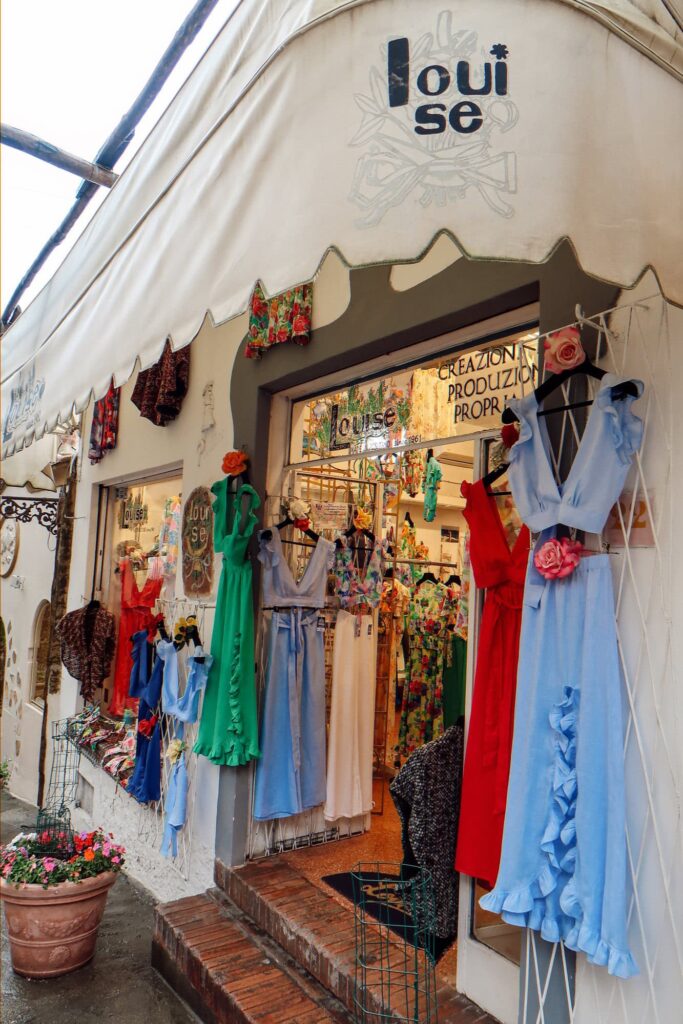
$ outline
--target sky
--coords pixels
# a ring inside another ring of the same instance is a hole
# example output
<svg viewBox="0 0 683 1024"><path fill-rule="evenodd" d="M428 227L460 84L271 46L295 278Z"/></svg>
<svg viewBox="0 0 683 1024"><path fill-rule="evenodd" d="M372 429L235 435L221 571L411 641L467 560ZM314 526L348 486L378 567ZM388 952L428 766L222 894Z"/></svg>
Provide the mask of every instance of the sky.
<svg viewBox="0 0 683 1024"><path fill-rule="evenodd" d="M173 35L194 5L195 0L118 0L114 5L84 0L1 0L1 121L31 133L83 159L91 160L143 87ZM76 176L3 145L0 149L1 250L0 289L3 310L13 290L47 240L71 207L81 182ZM204 26L185 54L136 131L136 135L114 170L121 172L219 30L235 5L235 0L219 0ZM60 264L108 191L101 187L65 241L57 249L20 302L23 309Z"/></svg>

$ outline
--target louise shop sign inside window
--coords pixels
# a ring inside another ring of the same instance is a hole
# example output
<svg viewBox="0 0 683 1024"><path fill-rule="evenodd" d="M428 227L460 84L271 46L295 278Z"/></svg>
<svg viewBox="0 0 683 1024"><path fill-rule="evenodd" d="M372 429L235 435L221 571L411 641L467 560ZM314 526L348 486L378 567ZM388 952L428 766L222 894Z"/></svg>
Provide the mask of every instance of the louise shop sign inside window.
<svg viewBox="0 0 683 1024"><path fill-rule="evenodd" d="M484 107L477 101L477 97L494 95L504 97L508 95L508 47L502 43L492 45L489 52L492 59L485 61L462 59L440 63L422 63L411 67L409 38L401 37L390 41L388 45L388 64L387 71L389 107L408 106L411 102L411 89L425 99L414 110L414 132L419 135L441 134L451 130L461 134L471 134L480 130L484 123Z"/></svg>

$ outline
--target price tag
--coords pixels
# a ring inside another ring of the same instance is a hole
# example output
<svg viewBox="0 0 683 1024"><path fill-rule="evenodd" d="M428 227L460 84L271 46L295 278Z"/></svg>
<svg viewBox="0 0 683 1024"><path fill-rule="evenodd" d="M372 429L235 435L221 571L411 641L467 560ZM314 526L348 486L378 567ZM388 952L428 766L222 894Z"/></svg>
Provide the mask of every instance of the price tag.
<svg viewBox="0 0 683 1024"><path fill-rule="evenodd" d="M650 513L654 514L654 493L648 491L646 500L644 495L638 494L634 500L634 492L624 491L611 511L603 534L605 542L611 547L622 548L626 546L627 538L629 548L654 547L654 533Z"/></svg>

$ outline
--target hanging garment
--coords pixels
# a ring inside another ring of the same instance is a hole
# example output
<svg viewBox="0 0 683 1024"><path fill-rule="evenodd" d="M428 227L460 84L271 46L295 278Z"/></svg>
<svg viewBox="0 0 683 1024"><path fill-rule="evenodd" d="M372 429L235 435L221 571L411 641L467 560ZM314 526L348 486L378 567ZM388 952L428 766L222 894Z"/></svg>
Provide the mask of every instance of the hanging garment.
<svg viewBox="0 0 683 1024"><path fill-rule="evenodd" d="M80 693L86 702L91 702L97 689L101 686L104 679L108 676L116 645L115 636L115 617L97 602L93 601L81 608L66 614L57 625L57 633L59 637L61 658L63 663L72 677L80 682Z"/></svg>
<svg viewBox="0 0 683 1024"><path fill-rule="evenodd" d="M453 867L458 821L463 751L463 725L453 725L442 736L415 751L391 782L390 792L401 822L404 866L402 877L409 875L410 865L428 869L432 877L435 900L435 934L440 937L454 937L457 933L459 877Z"/></svg>
<svg viewBox="0 0 683 1024"><path fill-rule="evenodd" d="M425 473L422 483L422 491L425 496L424 500L423 515L425 522L433 522L436 516L437 504L437 492L443 475L441 467L437 459L432 455L427 462Z"/></svg>
<svg viewBox="0 0 683 1024"><path fill-rule="evenodd" d="M182 750L171 770L169 778L164 806L165 824L160 853L165 857L175 858L178 854L178 836L186 823L187 811L188 778L185 754Z"/></svg>
<svg viewBox="0 0 683 1024"><path fill-rule="evenodd" d="M200 697L206 685L207 679L213 660L211 656L206 654L201 646L196 647L193 655L188 658L188 674L184 692L180 695L178 656L175 644L160 645L159 654L164 663L161 703L163 712L173 717L173 739L182 744L184 740L184 727L197 721ZM185 753L181 746L170 773L164 805L165 822L160 853L166 857L177 857L178 835L186 823L188 779Z"/></svg>
<svg viewBox="0 0 683 1024"><path fill-rule="evenodd" d="M212 656L207 654L199 644L187 659L188 671L187 679L183 693L179 694L178 652L172 643L159 646L159 656L163 658L165 663L163 678L162 697L162 711L173 717L177 721L175 735L182 738L184 724L190 724L197 721L201 695L206 686L209 673L214 660Z"/></svg>
<svg viewBox="0 0 683 1024"><path fill-rule="evenodd" d="M152 610L161 591L162 579L146 580L142 590L138 589L132 565L129 559L123 559L120 565L121 587L121 606L112 696L109 707L110 714L117 716L122 715L125 707L135 707L128 695L132 666L131 639L135 633L152 628L155 620Z"/></svg>
<svg viewBox="0 0 683 1024"><path fill-rule="evenodd" d="M247 343L244 355L248 358L260 358L270 347L290 341L302 346L308 344L310 339L312 312L312 287L310 283L303 284L266 300L261 286L257 282L251 299Z"/></svg>
<svg viewBox="0 0 683 1024"><path fill-rule="evenodd" d="M466 678L467 642L454 633L450 642L450 652L444 668L443 685L443 710L444 728L447 729L458 722L465 715Z"/></svg>
<svg viewBox="0 0 683 1024"><path fill-rule="evenodd" d="M384 540L374 545L364 572L355 565L353 550L345 539L336 554L334 566L335 590L341 605L335 625L326 799L324 813L327 820L350 818L370 812L373 804L372 785L374 716L376 673L376 647L371 610L379 604L382 591L383 561L387 546Z"/></svg>
<svg viewBox="0 0 683 1024"><path fill-rule="evenodd" d="M131 398L143 417L158 426L165 426L179 415L189 385L190 353L191 346L187 345L177 351L173 351L167 339L160 359L150 368L139 372Z"/></svg>
<svg viewBox="0 0 683 1024"><path fill-rule="evenodd" d="M229 489L231 478L225 477L211 487L214 496L214 547L223 557L211 646L213 661L208 679L197 741L193 750L217 764L241 765L259 756L254 660L254 636L252 570L247 554L247 548L257 521L255 511L261 504L259 496L250 485L244 484L233 494ZM240 531L243 498L249 502L244 532Z"/></svg>
<svg viewBox="0 0 683 1024"><path fill-rule="evenodd" d="M128 694L132 698L139 698L148 684L152 666L153 646L149 639L147 629L136 632L131 639L132 649L131 653L132 663Z"/></svg>
<svg viewBox="0 0 683 1024"><path fill-rule="evenodd" d="M119 409L120 401L120 388L114 387L112 380L106 395L94 403L88 457L91 464L96 464L102 460L107 452L116 448L117 442Z"/></svg>
<svg viewBox="0 0 683 1024"><path fill-rule="evenodd" d="M157 711L161 696L165 659L159 655L170 642L161 640L157 646L157 655L149 681L140 697L138 709L138 721L136 743L135 768L127 784L127 791L141 803L155 802L161 799L161 725Z"/></svg>
<svg viewBox="0 0 683 1024"><path fill-rule="evenodd" d="M410 645L410 655L403 697L397 754L397 762L424 744L439 737L444 732L443 709L443 677L451 635L448 628L453 622L457 607L457 601L454 591L442 584L425 581L415 590L408 612L408 626Z"/></svg>
<svg viewBox="0 0 683 1024"><path fill-rule="evenodd" d="M586 953L589 961L622 978L638 972L628 947L622 699L609 554L586 555L567 578L546 580L530 560L525 584L514 735L501 861L495 888L480 901L485 908L500 914L506 922L539 930L545 939ZM642 439L642 423L631 410L633 398L615 401L610 390L624 380L608 373L601 381L574 462L564 483L558 485L553 474L546 423L539 419L535 394L510 403L520 422L520 437L510 450L509 482L519 511L531 528L543 530L536 549L555 533L557 521L591 532L600 532L624 484L629 467Z"/></svg>
<svg viewBox="0 0 683 1024"><path fill-rule="evenodd" d="M399 579L384 580L379 606L378 626L376 699L378 711L387 710L387 715L376 718L375 729L375 745L379 746L384 742L388 750L394 748L397 739L394 726L397 688L398 657L406 627L408 609L410 602L410 591Z"/></svg>
<svg viewBox="0 0 683 1024"><path fill-rule="evenodd" d="M268 648L260 739L261 758L256 765L254 819L263 820L285 817L322 804L325 799L326 715L325 703L324 620L315 609L324 607L327 578L335 557L335 544L319 537L301 580L297 583L285 558L279 530L263 531L259 538L259 559L263 566L263 607L274 608L268 626Z"/></svg>
<svg viewBox="0 0 683 1024"><path fill-rule="evenodd" d="M350 818L371 812L373 804L372 781L376 662L376 649L372 616L339 610L336 620L333 653L332 690L326 796L324 815L327 820Z"/></svg>
<svg viewBox="0 0 683 1024"><path fill-rule="evenodd" d="M404 490L412 497L416 497L420 491L421 481L423 477L425 469L425 456L424 451L420 450L402 452L400 457L401 463L401 484Z"/></svg>
<svg viewBox="0 0 683 1024"><path fill-rule="evenodd" d="M458 597L458 608L456 614L454 632L458 636L467 642L469 630L469 608L471 573L470 544L469 531L459 541L460 551L460 575L461 579Z"/></svg>
<svg viewBox="0 0 683 1024"><path fill-rule="evenodd" d="M510 548L495 497L489 495L483 481L462 482L461 492L466 501L464 515L470 530L469 550L475 585L486 591L481 621L464 769L456 862L456 870L494 885L498 872L503 832L513 731L523 587L530 546L530 531L524 525Z"/></svg>
<svg viewBox="0 0 683 1024"><path fill-rule="evenodd" d="M179 497L175 496L166 500L158 543L162 561L162 573L164 577L176 576L181 522L181 503Z"/></svg>

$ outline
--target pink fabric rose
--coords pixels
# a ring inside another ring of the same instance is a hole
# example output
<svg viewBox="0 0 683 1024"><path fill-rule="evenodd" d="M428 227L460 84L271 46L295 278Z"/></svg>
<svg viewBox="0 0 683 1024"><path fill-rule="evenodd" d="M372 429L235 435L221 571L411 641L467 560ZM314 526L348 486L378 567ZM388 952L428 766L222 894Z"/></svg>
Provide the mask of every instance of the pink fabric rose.
<svg viewBox="0 0 683 1024"><path fill-rule="evenodd" d="M565 537L560 540L552 539L543 544L534 556L534 564L539 573L546 579L560 579L569 576L578 565L584 548L581 543Z"/></svg>
<svg viewBox="0 0 683 1024"><path fill-rule="evenodd" d="M586 356L581 343L579 330L575 327L569 327L549 335L544 342L544 368L553 373L560 373L578 366L585 361Z"/></svg>

